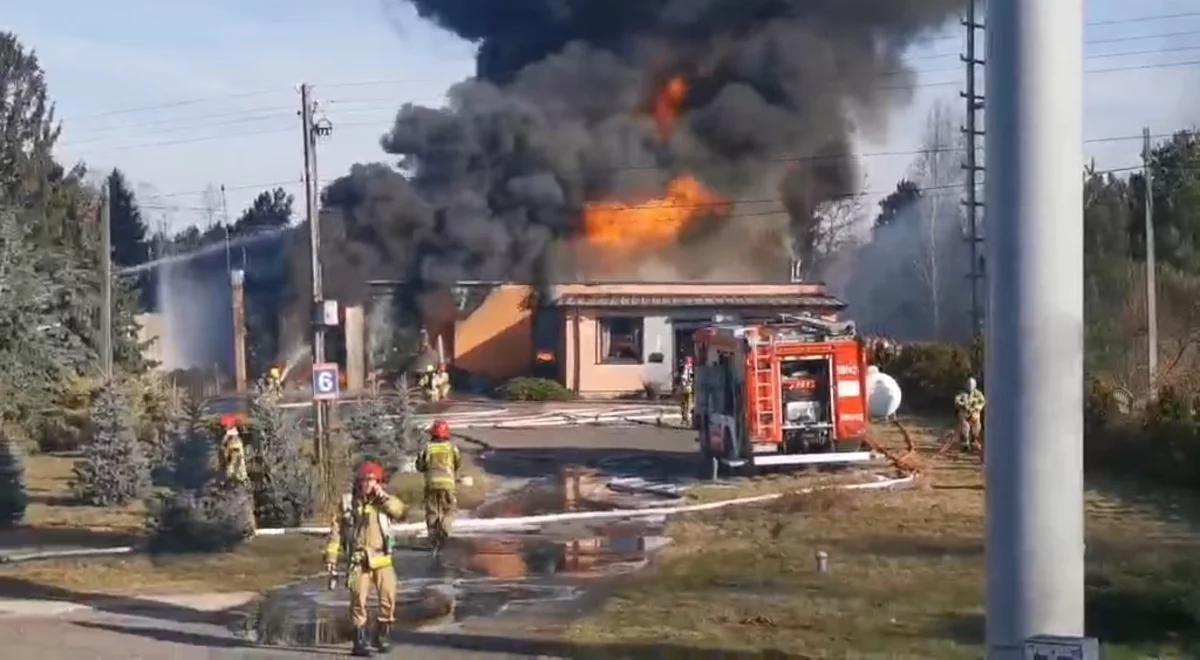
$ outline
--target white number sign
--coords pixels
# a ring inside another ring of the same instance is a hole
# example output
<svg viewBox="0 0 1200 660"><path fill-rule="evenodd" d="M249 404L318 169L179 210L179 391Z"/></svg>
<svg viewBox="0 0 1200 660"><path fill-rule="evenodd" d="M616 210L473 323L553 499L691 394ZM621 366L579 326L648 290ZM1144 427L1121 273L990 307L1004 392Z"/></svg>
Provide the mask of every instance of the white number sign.
<svg viewBox="0 0 1200 660"><path fill-rule="evenodd" d="M339 397L339 373L337 364L318 364L313 366L313 399L318 400L333 400Z"/></svg>

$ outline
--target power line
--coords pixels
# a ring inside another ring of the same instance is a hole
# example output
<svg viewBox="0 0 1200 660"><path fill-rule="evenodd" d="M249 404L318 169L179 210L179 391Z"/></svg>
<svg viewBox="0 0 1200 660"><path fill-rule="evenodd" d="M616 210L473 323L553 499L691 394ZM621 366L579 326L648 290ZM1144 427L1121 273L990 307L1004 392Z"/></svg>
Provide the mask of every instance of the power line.
<svg viewBox="0 0 1200 660"><path fill-rule="evenodd" d="M257 188L272 188L287 185L301 185L301 178L283 180L270 182L224 186L225 190L241 190ZM197 195L207 194L210 190L187 191L182 191L166 193L152 193L147 196L158 198Z"/></svg>
<svg viewBox="0 0 1200 660"><path fill-rule="evenodd" d="M1185 12L1181 13L1124 18L1101 21L1093 21L1085 23L1086 26L1095 26L1114 25L1161 20L1200 17L1200 12Z"/></svg>
<svg viewBox="0 0 1200 660"><path fill-rule="evenodd" d="M72 121L84 120L102 117L143 112L154 110L187 106L212 101L254 97L281 92L283 89L275 88L248 92L205 97L138 107L118 109L72 117Z"/></svg>
<svg viewBox="0 0 1200 660"><path fill-rule="evenodd" d="M289 115L276 113L267 115L256 115L216 122L162 128L157 130L146 131L137 133L138 138L148 136L163 135L200 129L244 125L268 121L277 122L283 119L288 119ZM83 144L92 144L112 140L126 139L131 136L117 134L96 136L78 140L69 140L61 143L65 146L75 146Z"/></svg>

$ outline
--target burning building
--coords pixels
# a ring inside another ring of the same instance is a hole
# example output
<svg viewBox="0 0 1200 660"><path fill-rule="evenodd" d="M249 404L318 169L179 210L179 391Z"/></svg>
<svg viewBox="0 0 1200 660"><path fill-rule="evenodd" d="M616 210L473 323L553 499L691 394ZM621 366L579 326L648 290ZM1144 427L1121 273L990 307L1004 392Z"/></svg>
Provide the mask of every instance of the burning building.
<svg viewBox="0 0 1200 660"><path fill-rule="evenodd" d="M640 393L647 388L670 392L684 357L691 354L691 332L721 315L752 321L774 319L783 314L808 314L834 319L846 305L826 293L823 285L815 283L746 284L742 283L612 283L533 285L504 282L462 282L448 290L438 312L452 311L424 318L423 324L430 346L440 346L461 387L484 390L513 377L531 375L556 380L583 397L612 397ZM386 322L371 322L370 327L385 334L356 344L376 346L369 353L377 358L387 355L390 330ZM403 288L404 282L375 281L376 300L387 300L388 293ZM387 315L387 306L367 312L372 316Z"/></svg>
<svg viewBox="0 0 1200 660"><path fill-rule="evenodd" d="M786 281L796 263L803 280L815 279L813 251L821 232L816 211L822 204L857 191L861 176L852 152L856 137L884 134L891 109L910 100L915 74L902 57L909 44L942 25L961 5L957 0L646 0L640 2L521 0L499 3L464 0L392 0L414 5L420 15L478 44L477 76L451 88L445 108L404 105L380 144L393 162L358 165L323 191L323 258L326 295L354 305L371 297L370 280L403 281L403 291L389 293L390 324L408 318L407 339L412 339L419 318L459 318L445 309L448 292L461 281L529 282L538 290L556 282L622 283L682 282L743 283ZM292 319L307 319L307 295L296 295ZM296 344L307 332L307 324L297 322L282 344ZM308 281L304 259L294 259L298 286ZM825 294L814 290L787 294L792 300ZM688 304L680 307L710 312L715 306Z"/></svg>

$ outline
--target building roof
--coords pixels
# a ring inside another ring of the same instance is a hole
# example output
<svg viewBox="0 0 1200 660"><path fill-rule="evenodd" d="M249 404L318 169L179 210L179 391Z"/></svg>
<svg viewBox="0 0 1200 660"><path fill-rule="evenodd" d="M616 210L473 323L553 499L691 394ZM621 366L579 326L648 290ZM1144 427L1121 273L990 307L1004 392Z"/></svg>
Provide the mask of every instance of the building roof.
<svg viewBox="0 0 1200 660"><path fill-rule="evenodd" d="M847 305L831 295L781 295L773 293L757 294L748 293L738 294L698 294L692 293L634 294L598 293L564 293L547 302L548 306L563 307L684 307L720 308L725 307L831 308L842 309Z"/></svg>

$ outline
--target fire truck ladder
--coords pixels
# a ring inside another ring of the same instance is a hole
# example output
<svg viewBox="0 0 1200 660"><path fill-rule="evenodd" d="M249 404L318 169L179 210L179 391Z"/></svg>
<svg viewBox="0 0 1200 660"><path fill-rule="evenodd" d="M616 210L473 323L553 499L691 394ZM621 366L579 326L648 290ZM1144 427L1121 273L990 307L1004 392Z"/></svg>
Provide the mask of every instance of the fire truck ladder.
<svg viewBox="0 0 1200 660"><path fill-rule="evenodd" d="M753 368L755 378L754 411L758 432L771 434L778 419L776 408L780 392L780 386L775 366L775 343L773 338L766 342L756 341L752 348Z"/></svg>

